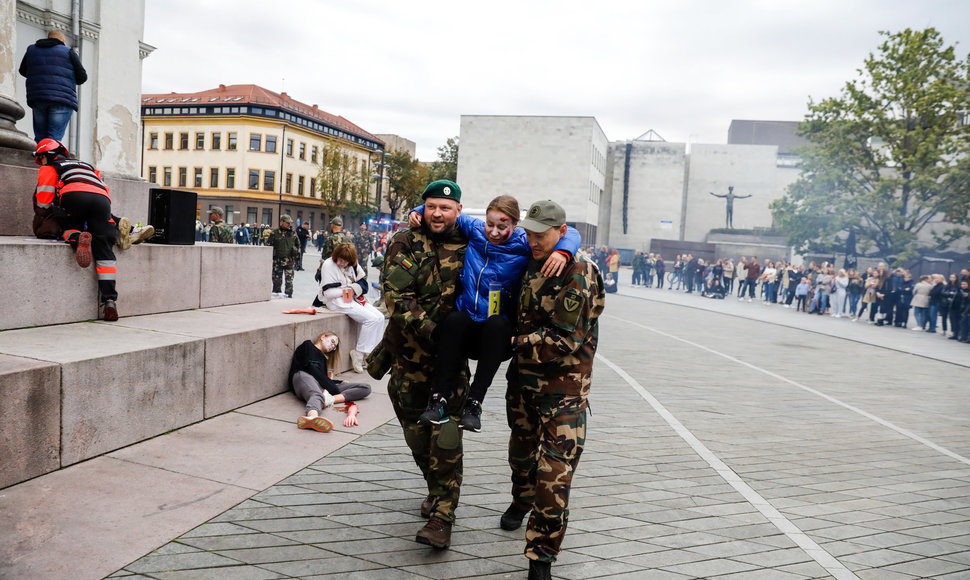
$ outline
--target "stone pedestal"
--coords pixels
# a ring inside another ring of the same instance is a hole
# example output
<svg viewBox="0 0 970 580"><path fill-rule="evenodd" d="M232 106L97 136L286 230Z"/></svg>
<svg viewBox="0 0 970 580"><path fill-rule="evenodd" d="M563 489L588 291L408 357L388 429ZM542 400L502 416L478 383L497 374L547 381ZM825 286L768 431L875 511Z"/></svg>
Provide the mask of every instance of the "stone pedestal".
<svg viewBox="0 0 970 580"><path fill-rule="evenodd" d="M730 232L720 231L711 231L706 237L705 242L715 245L715 259L729 258L736 260L741 256L757 256L761 262L765 259L790 261L791 257L791 249L785 236L767 234L749 230L735 230Z"/></svg>

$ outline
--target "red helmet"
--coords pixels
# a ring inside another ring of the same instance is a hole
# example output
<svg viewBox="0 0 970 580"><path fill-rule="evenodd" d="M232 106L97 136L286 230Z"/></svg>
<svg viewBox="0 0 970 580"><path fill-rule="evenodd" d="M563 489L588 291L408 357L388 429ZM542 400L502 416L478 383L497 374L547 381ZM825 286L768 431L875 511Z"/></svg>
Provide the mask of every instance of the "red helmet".
<svg viewBox="0 0 970 580"><path fill-rule="evenodd" d="M45 138L39 142L33 156L35 157L35 161L39 166L40 162L39 157L42 155L55 155L68 156L68 151L64 145L55 139L49 138Z"/></svg>

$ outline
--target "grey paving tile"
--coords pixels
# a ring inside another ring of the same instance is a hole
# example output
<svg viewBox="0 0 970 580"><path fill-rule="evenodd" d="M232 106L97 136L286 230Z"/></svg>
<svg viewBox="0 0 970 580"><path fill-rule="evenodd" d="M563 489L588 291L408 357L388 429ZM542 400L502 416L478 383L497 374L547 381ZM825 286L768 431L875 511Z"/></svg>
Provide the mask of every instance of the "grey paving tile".
<svg viewBox="0 0 970 580"><path fill-rule="evenodd" d="M276 563L303 560L327 559L339 556L336 554L310 545L294 545L265 548L254 548L222 551L213 553L244 563L264 565L270 563Z"/></svg>
<svg viewBox="0 0 970 580"><path fill-rule="evenodd" d="M182 543L202 550L211 551L251 548L257 548L294 545L296 542L277 535L260 533L247 534L197 537L184 537L180 539Z"/></svg>
<svg viewBox="0 0 970 580"><path fill-rule="evenodd" d="M153 572L152 577L161 580L272 580L289 577L275 572L254 566L241 565L229 567L211 568L196 570L183 570L168 572Z"/></svg>
<svg viewBox="0 0 970 580"><path fill-rule="evenodd" d="M402 570L435 578L490 575L515 572L518 568L497 560L481 559L472 559L462 562L458 565L451 563L440 563L403 567Z"/></svg>
<svg viewBox="0 0 970 580"><path fill-rule="evenodd" d="M344 556L337 556L332 558L320 559L306 559L268 563L262 564L261 567L287 576L304 578L316 575L333 574L343 574L365 570L382 568L379 564L361 559Z"/></svg>
<svg viewBox="0 0 970 580"><path fill-rule="evenodd" d="M757 568L753 565L733 560L720 558L702 561L679 564L663 567L666 570L699 578L705 578L748 571Z"/></svg>
<svg viewBox="0 0 970 580"><path fill-rule="evenodd" d="M183 554L151 555L142 558L124 567L128 571L143 574L186 569L207 568L222 566L229 566L237 564L235 560L212 553L204 552L194 552Z"/></svg>

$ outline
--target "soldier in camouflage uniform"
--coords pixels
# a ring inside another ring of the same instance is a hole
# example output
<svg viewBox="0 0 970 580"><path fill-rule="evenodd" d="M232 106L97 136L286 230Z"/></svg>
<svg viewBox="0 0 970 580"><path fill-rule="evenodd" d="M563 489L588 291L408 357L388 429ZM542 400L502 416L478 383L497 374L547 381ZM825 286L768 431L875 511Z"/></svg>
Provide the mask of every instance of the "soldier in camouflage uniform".
<svg viewBox="0 0 970 580"><path fill-rule="evenodd" d="M338 215L330 220L331 233L326 238L321 251L321 259L315 275L315 278L318 283L321 279L321 269L324 261L330 257L335 247L341 243L352 243L352 238L342 231L343 221Z"/></svg>
<svg viewBox="0 0 970 580"><path fill-rule="evenodd" d="M387 249L382 277L384 295L390 318L382 342L368 358L368 372L378 378L391 368L388 393L414 459L425 478L429 495L422 504L422 515L429 518L428 524L417 533L416 541L438 548L448 548L462 481L462 449L458 418L467 388L467 372L461 375L456 397L449 402L448 411L456 420L437 425L418 424L418 418L425 409L431 391L437 326L453 308L459 293L459 281L468 240L456 225L461 208L459 187L453 182L442 180L429 184L422 196L426 200L425 219L421 226L399 231Z"/></svg>
<svg viewBox="0 0 970 580"><path fill-rule="evenodd" d="M293 289L294 266L300 254L299 240L292 228L292 219L288 214L281 215L279 228L271 230L266 239L266 245L273 246L273 267L272 278L274 295L278 296L285 276L285 297L292 297Z"/></svg>
<svg viewBox="0 0 970 580"><path fill-rule="evenodd" d="M368 260L372 250L371 235L367 228L366 223L361 223L359 232L354 235L354 244L360 264L366 269L368 264Z"/></svg>
<svg viewBox="0 0 970 580"><path fill-rule="evenodd" d="M572 478L585 444L587 398L590 388L592 367L598 339L598 318L605 304L604 282L596 266L578 253L559 276L544 277L539 270L566 231L564 210L552 200L534 203L520 225L526 230L533 257L523 276L513 345L516 352L508 369L507 417L510 428L509 461L512 471L512 503L501 519L501 528L508 530L518 529L528 511L533 511L528 523L525 554L530 560L530 579L551 578L551 564L559 554L568 518L568 499Z"/></svg>
<svg viewBox="0 0 970 580"><path fill-rule="evenodd" d="M223 221L224 215L224 210L219 207L211 207L209 216L211 224L209 231L209 241L217 243L227 243L231 244L235 242L232 227Z"/></svg>

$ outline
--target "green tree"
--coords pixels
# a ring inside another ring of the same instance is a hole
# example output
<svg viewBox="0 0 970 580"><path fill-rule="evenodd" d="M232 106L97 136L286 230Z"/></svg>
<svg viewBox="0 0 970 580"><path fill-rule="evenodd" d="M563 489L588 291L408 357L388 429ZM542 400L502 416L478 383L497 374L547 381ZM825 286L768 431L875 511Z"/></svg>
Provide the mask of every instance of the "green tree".
<svg viewBox="0 0 970 580"><path fill-rule="evenodd" d="M420 196L429 180L427 167L410 157L410 154L404 151L396 151L387 157L388 189L386 199L393 218L397 219L398 211L403 207L408 209L420 204Z"/></svg>
<svg viewBox="0 0 970 580"><path fill-rule="evenodd" d="M445 145L438 147L438 159L430 164L428 179L432 181L443 179L456 181L459 149L459 137L448 138Z"/></svg>
<svg viewBox="0 0 970 580"><path fill-rule="evenodd" d="M354 168L354 157L338 144L330 142L322 150L321 164L318 176L318 186L320 190L322 201L321 205L331 214L339 214L350 203L359 202L360 192L364 191L366 196L366 181L361 176L361 170Z"/></svg>
<svg viewBox="0 0 970 580"><path fill-rule="evenodd" d="M789 236L791 244L801 251L830 252L843 250L843 240L854 231L862 252L875 248L880 256L895 256L898 263L915 257L921 247L918 238L924 230L932 235L936 249L943 249L967 233L960 226L970 224L970 125L966 124L970 103L970 59L958 59L953 46L945 46L940 33L932 28L920 31L882 32L885 41L865 61L857 79L847 83L839 96L809 103L809 111L798 132L813 144L802 150L802 175L772 207L775 225Z"/></svg>

